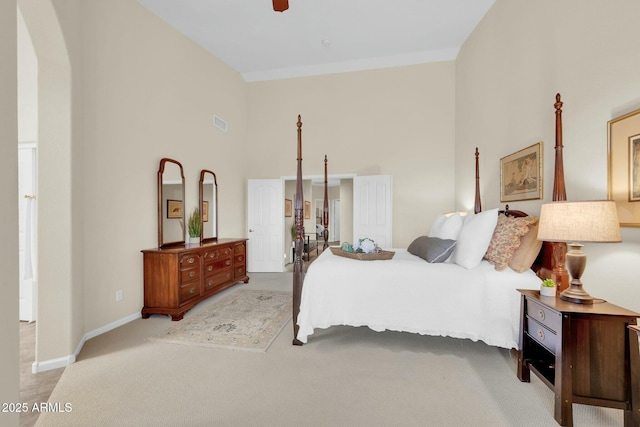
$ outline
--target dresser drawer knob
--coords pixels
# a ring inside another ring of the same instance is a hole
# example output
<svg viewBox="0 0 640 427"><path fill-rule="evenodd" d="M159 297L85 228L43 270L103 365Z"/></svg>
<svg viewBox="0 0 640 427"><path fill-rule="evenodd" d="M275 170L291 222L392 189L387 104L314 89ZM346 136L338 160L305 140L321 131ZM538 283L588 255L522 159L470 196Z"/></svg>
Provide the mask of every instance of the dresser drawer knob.
<svg viewBox="0 0 640 427"><path fill-rule="evenodd" d="M212 285L213 287L213 280L209 280L207 284L207 286L211 287Z"/></svg>
<svg viewBox="0 0 640 427"><path fill-rule="evenodd" d="M240 262L243 261L243 256L239 256L238 259Z"/></svg>
<svg viewBox="0 0 640 427"><path fill-rule="evenodd" d="M231 260L228 260L224 263L228 266L231 265Z"/></svg>
<svg viewBox="0 0 640 427"><path fill-rule="evenodd" d="M189 292L189 294L194 294L196 290L194 289L196 288L191 288Z"/></svg>
<svg viewBox="0 0 640 427"><path fill-rule="evenodd" d="M209 272L213 270L213 266L208 266L208 270Z"/></svg>
<svg viewBox="0 0 640 427"><path fill-rule="evenodd" d="M542 320L546 319L545 318L545 312L543 310L539 310L538 313L539 318Z"/></svg>
<svg viewBox="0 0 640 427"><path fill-rule="evenodd" d="M193 257L190 257L187 262L190 264L193 264L195 260Z"/></svg>
<svg viewBox="0 0 640 427"><path fill-rule="evenodd" d="M191 271L189 274L189 277L192 278L195 276L195 272Z"/></svg>
<svg viewBox="0 0 640 427"><path fill-rule="evenodd" d="M542 329L538 329L537 334L539 339L543 341L544 341L545 337L544 331Z"/></svg>

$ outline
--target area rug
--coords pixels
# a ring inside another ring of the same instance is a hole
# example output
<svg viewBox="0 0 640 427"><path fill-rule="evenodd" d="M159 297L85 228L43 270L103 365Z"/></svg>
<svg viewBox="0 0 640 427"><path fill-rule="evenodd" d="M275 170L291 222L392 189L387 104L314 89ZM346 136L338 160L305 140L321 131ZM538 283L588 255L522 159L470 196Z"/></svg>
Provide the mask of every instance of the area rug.
<svg viewBox="0 0 640 427"><path fill-rule="evenodd" d="M261 352L266 352L269 346L292 317L292 292L241 289L236 291L232 294L201 308L201 312L190 317L187 316L160 334L150 337L150 340L179 344Z"/></svg>

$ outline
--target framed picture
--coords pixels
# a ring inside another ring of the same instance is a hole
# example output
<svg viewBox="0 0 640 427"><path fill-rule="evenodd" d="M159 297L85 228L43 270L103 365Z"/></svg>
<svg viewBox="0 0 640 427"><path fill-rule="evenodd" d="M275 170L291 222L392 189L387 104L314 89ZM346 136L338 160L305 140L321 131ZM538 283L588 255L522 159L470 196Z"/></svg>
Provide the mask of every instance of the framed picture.
<svg viewBox="0 0 640 427"><path fill-rule="evenodd" d="M209 202L207 201L203 201L203 205L202 210L203 210L202 214L202 218L203 222L208 222L209 220Z"/></svg>
<svg viewBox="0 0 640 427"><path fill-rule="evenodd" d="M178 200L172 200L168 199L167 202L167 218L182 218L182 201Z"/></svg>
<svg viewBox="0 0 640 427"><path fill-rule="evenodd" d="M311 205L310 201L305 201L304 204L304 218L306 219L310 219L311 217Z"/></svg>
<svg viewBox="0 0 640 427"><path fill-rule="evenodd" d="M614 119L608 122L608 198L615 201L617 209L620 225L624 227L640 227L640 109Z"/></svg>
<svg viewBox="0 0 640 427"><path fill-rule="evenodd" d="M291 217L292 215L292 200L288 199L285 199L285 210L284 208L285 213L285 217Z"/></svg>
<svg viewBox="0 0 640 427"><path fill-rule="evenodd" d="M543 175L542 166L542 141L500 159L500 202L506 202L537 199L543 199L543 190L542 179Z"/></svg>

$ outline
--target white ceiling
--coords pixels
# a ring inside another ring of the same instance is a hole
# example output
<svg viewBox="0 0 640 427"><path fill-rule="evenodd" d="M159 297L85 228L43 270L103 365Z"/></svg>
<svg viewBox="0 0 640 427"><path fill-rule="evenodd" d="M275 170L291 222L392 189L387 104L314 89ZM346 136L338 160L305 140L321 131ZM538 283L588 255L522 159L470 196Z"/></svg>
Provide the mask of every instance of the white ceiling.
<svg viewBox="0 0 640 427"><path fill-rule="evenodd" d="M423 63L455 59L461 46L491 6L494 0L289 0L289 9L281 13L273 11L271 0L137 0L141 4L239 72L246 81L258 81Z"/></svg>

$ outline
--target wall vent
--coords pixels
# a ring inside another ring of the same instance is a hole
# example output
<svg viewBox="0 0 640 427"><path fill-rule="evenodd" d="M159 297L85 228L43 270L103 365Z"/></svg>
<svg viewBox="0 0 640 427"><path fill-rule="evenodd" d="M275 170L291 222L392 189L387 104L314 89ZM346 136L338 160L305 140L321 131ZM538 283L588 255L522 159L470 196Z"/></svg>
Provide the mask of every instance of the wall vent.
<svg viewBox="0 0 640 427"><path fill-rule="evenodd" d="M224 132L227 132L227 122L221 118L215 115L214 116L214 125L220 129Z"/></svg>

